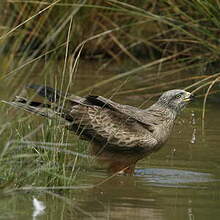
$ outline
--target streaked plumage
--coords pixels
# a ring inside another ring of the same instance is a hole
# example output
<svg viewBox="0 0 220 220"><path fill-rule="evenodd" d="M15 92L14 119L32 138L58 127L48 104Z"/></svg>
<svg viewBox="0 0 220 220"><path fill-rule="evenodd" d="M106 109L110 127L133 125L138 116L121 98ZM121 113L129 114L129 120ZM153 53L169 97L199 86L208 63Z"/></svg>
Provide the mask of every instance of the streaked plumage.
<svg viewBox="0 0 220 220"><path fill-rule="evenodd" d="M13 102L6 102L12 105L26 110L52 119L56 117L62 118L66 123L67 128L73 131L82 138L93 142L92 152L100 160L108 164L108 169L112 172L117 172L122 170L127 173L132 173L135 166L136 162L151 153L158 150L165 143L171 132L177 115L187 102L191 101L192 97L190 93L183 90L171 90L164 93L155 104L144 110L126 105L122 105L100 96L88 96L83 98L71 95L65 96L61 93L49 87L34 85L28 87L35 90L39 95L47 98L52 104L44 104L37 102L28 100L22 97L17 97Z"/></svg>

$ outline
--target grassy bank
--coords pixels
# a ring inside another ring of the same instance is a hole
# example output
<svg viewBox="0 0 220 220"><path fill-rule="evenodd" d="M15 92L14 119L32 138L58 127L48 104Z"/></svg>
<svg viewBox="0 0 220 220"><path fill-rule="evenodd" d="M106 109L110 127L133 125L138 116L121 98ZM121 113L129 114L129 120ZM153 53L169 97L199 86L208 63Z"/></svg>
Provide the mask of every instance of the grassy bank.
<svg viewBox="0 0 220 220"><path fill-rule="evenodd" d="M92 161L88 154L87 143L78 140L78 138L70 135L66 130L61 127L56 123L38 118L34 118L21 112L17 112L16 116L10 117L7 124L5 122L1 126L1 148L0 163L1 165L0 188L6 190L16 189L22 187L31 187L42 186L46 187L57 186L62 186L64 187L78 184L76 177L80 176L84 166L89 164L89 160ZM14 110L9 110L9 114ZM79 164L81 169L79 171Z"/></svg>

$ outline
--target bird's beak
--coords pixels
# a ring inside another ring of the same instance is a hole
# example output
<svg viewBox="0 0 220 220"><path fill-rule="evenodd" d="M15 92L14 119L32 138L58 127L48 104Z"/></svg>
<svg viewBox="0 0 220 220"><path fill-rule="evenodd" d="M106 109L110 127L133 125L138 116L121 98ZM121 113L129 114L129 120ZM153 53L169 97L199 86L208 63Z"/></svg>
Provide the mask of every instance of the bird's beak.
<svg viewBox="0 0 220 220"><path fill-rule="evenodd" d="M183 100L185 102L189 102L194 100L195 98L195 96L191 93L187 92Z"/></svg>

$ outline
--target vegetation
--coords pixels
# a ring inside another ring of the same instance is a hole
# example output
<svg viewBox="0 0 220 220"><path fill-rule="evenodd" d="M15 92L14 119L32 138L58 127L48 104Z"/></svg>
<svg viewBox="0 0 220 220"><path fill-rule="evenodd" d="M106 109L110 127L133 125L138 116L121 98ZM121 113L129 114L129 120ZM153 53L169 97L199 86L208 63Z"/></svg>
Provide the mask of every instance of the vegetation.
<svg viewBox="0 0 220 220"><path fill-rule="evenodd" d="M2 95L1 99L8 99L23 92L23 85L35 81L52 85L66 91L72 90L80 94L86 94L95 89L99 89L109 96L127 97L136 94L140 95L145 101L148 96L156 95L163 90L175 87L185 87L199 91L206 97L204 101L204 110L207 96L212 88L220 80L220 74L218 70L220 43L219 35L220 21L219 13L220 5L218 1L209 0L203 1L180 1L168 0L156 1L152 0L126 1L109 0L105 1L93 0L46 0L42 1L32 0L5 0L0 6L1 10L0 21L0 51L2 59L0 69L1 88L8 93ZM0 187L5 188L18 188L26 185L45 186L71 186L77 183L77 166L91 160L80 160L80 158L88 158L86 144L69 135L62 127L58 126L58 121L55 125L48 121L35 122L29 115L11 109L7 106L1 104L2 125L0 131L1 136L0 179ZM90 82L76 91L73 87L79 66L79 58L98 63L95 73L97 77L114 65L120 66L114 75L107 75L91 84ZM218 84L212 92L219 92ZM201 90L207 86L209 90ZM113 83L117 89L112 88ZM79 151L83 154L75 154Z"/></svg>
<svg viewBox="0 0 220 220"><path fill-rule="evenodd" d="M140 63L139 58L155 58L176 53L190 48L190 50L181 54L192 61L203 61L207 59L212 63L218 58L219 50L219 44L218 31L220 23L218 14L220 6L217 1L208 0L206 1L182 1L178 2L170 0L156 1L124 1L110 0L106 1L86 0L71 1L69 0L45 1L29 0L22 1L16 0L10 0L0 6L4 8L4 13L1 20L2 26L2 39L13 42L8 49L12 51L22 52L22 57L26 53L34 55L41 54L44 49L48 51L67 42L66 35L67 31L70 30L70 51L74 51L77 46L84 40L87 41L83 51L84 56L110 56L119 62L121 57L126 56L136 63ZM60 57L66 52L62 49L56 51L56 56ZM9 46L4 42L5 48Z"/></svg>

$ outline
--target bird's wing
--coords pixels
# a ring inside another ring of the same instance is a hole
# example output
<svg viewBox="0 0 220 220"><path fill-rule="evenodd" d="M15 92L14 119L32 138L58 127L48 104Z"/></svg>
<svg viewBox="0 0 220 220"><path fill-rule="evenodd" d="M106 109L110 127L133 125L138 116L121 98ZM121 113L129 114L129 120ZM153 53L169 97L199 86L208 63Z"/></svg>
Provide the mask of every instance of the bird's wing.
<svg viewBox="0 0 220 220"><path fill-rule="evenodd" d="M87 139L93 141L110 150L119 151L141 151L145 150L149 151L157 144L157 140L153 136L151 132L142 124L133 118L129 117L121 112L112 110L108 108L104 108L96 105L74 105L70 113L71 117L75 119L74 120L69 128L70 130L74 130L79 136L80 134Z"/></svg>
<svg viewBox="0 0 220 220"><path fill-rule="evenodd" d="M154 122L154 117L151 116L151 113L145 112L142 110L132 106L127 105L123 105L112 101L101 96L87 96L85 99L84 103L86 103L90 104L104 108L106 108L116 112L119 112L124 115L128 118L135 120L141 124L147 129L151 132L153 132L155 123Z"/></svg>
<svg viewBox="0 0 220 220"><path fill-rule="evenodd" d="M132 119L134 119L143 125L147 129L151 132L153 132L154 128L154 123L151 123L155 121L150 114L146 113L143 114L143 111L134 107L126 105L122 105L114 102L101 96L88 96L84 98L78 96L66 94L64 94L61 92L50 87L41 85L31 84L32 85L28 85L28 88L34 89L37 94L43 97L46 97L50 102L54 102L58 104L57 108L61 109L60 108L60 103L63 103L61 107L63 110L61 111L68 111L72 106L79 105L99 106L100 107L109 109L113 111L119 112Z"/></svg>

